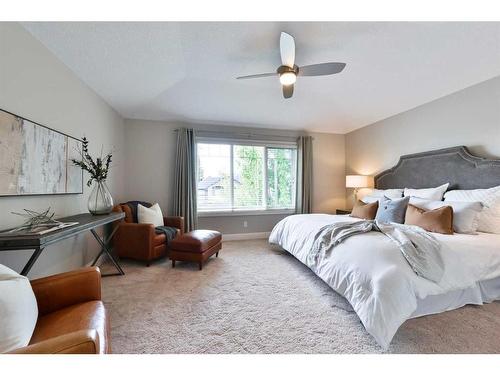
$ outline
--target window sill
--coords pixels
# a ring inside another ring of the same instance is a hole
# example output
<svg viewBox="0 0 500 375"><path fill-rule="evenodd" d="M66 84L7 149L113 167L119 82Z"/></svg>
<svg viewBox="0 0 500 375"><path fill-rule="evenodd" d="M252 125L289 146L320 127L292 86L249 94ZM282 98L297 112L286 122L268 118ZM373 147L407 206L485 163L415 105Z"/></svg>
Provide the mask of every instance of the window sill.
<svg viewBox="0 0 500 375"><path fill-rule="evenodd" d="M290 215L295 214L296 211L293 209L276 209L274 210L270 209L268 210L263 210L229 211L211 211L199 212L197 213L198 217L220 217L241 216L247 216L270 215Z"/></svg>

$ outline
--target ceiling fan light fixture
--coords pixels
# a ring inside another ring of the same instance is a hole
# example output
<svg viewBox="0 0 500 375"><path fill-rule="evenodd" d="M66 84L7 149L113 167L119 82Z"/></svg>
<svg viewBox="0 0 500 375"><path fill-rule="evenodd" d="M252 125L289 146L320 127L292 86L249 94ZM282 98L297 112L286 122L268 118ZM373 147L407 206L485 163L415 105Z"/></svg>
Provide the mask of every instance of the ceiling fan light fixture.
<svg viewBox="0 0 500 375"><path fill-rule="evenodd" d="M282 85L291 85L295 83L296 81L296 75L295 73L290 71L291 72L285 72L281 74L279 78Z"/></svg>
<svg viewBox="0 0 500 375"><path fill-rule="evenodd" d="M237 77L237 79L247 79L267 77L278 75L282 87L283 97L286 99L293 97L294 86L298 75L302 77L313 76L326 76L339 73L345 68L346 64L341 62L330 62L308 65L299 67L295 63L295 39L289 34L282 32L280 38L280 53L282 65L278 67L275 73L265 73L249 75Z"/></svg>

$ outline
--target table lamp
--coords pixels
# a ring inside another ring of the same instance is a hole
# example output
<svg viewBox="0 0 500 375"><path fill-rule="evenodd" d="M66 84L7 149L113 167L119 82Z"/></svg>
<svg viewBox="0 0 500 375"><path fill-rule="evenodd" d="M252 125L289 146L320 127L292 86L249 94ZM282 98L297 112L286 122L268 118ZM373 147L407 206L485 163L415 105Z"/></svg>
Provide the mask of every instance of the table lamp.
<svg viewBox="0 0 500 375"><path fill-rule="evenodd" d="M346 188L354 188L354 203L358 202L357 201L357 196L359 188L365 188L372 187L372 177L370 176L358 175L347 175L346 178Z"/></svg>

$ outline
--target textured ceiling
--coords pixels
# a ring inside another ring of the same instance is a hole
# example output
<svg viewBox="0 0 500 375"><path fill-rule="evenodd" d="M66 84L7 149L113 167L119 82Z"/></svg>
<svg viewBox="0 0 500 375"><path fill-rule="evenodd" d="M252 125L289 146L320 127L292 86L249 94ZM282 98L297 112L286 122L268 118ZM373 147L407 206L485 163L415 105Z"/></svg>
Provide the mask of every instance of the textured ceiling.
<svg viewBox="0 0 500 375"><path fill-rule="evenodd" d="M22 23L25 27L74 72L125 118L160 120L172 120L293 129L304 129L323 132L344 133L396 114L493 77L500 75L500 23L385 23L363 22L273 23L144 23L46 22L42 23ZM332 61L347 62L347 68L338 75L323 77L299 77L293 99L283 100L278 78L274 77L252 80L236 81L235 76L273 71L280 65L279 48L280 30L292 34L296 40L296 64L301 65Z"/></svg>

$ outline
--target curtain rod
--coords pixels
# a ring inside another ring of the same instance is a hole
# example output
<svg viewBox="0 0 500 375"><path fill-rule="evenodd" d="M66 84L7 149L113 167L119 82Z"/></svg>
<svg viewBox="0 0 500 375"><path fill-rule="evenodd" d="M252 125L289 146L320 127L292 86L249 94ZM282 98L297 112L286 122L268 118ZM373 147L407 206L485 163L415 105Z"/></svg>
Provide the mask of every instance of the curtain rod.
<svg viewBox="0 0 500 375"><path fill-rule="evenodd" d="M287 138L297 140L295 139L299 137L299 135L295 136L273 135L258 133L236 133L224 131L202 130L193 129L197 132L216 135L217 134L228 134L232 136L250 137L254 136L261 137L265 136L268 137ZM174 133L179 131L178 127L177 129L173 129ZM312 141L316 138L312 137Z"/></svg>

